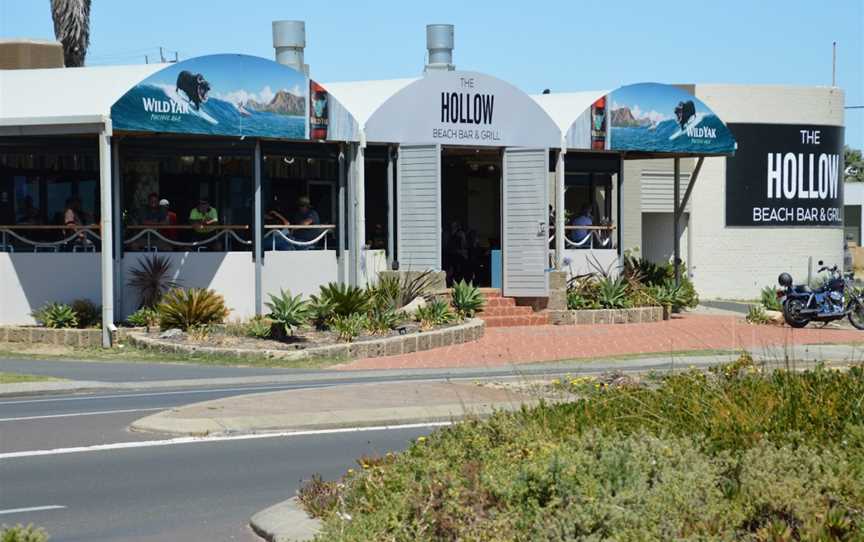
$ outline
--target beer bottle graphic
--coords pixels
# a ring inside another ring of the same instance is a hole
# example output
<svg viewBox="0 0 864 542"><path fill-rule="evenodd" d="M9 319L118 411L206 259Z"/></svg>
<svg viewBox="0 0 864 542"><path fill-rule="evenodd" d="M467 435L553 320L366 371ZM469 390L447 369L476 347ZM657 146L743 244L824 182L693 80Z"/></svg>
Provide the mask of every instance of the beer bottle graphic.
<svg viewBox="0 0 864 542"><path fill-rule="evenodd" d="M607 117L606 112L606 97L604 96L595 101L591 109L591 149L596 150L605 150L606 146Z"/></svg>
<svg viewBox="0 0 864 542"><path fill-rule="evenodd" d="M329 119L328 94L326 90L314 81L310 81L310 109L310 139L315 140L327 140Z"/></svg>

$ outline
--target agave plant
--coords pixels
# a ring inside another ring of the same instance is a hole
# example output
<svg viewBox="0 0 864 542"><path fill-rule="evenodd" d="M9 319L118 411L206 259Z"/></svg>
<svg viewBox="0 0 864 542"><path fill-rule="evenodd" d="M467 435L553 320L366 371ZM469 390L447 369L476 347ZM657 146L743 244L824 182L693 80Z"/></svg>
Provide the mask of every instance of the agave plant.
<svg viewBox="0 0 864 542"><path fill-rule="evenodd" d="M293 336L295 330L309 322L311 311L309 303L303 300L300 295L294 296L288 291L281 290L278 296L270 294L270 302L264 304L271 310L268 316L276 325L281 325L284 331L287 336Z"/></svg>
<svg viewBox="0 0 864 542"><path fill-rule="evenodd" d="M611 277L603 277L598 281L597 290L597 300L603 308L612 309L617 309L626 308L630 306L628 295L628 282L622 277L613 278Z"/></svg>
<svg viewBox="0 0 864 542"><path fill-rule="evenodd" d="M415 314L416 319L420 322L421 328L426 329L452 322L455 317L448 303L440 299L436 299L424 306L419 308Z"/></svg>
<svg viewBox="0 0 864 542"><path fill-rule="evenodd" d="M158 305L163 295L168 291L179 287L179 283L171 278L171 261L166 257L154 255L141 261L140 266L130 271L132 277L126 284L136 290L139 298L139 307L153 308Z"/></svg>
<svg viewBox="0 0 864 542"><path fill-rule="evenodd" d="M485 302L480 290L471 283L461 280L454 285L452 289L452 303L458 315L462 318L472 318L478 311L482 310Z"/></svg>
<svg viewBox="0 0 864 542"><path fill-rule="evenodd" d="M77 316L72 307L66 304L56 303L48 303L33 313L33 318L46 327L51 328L74 328L78 326L78 321Z"/></svg>
<svg viewBox="0 0 864 542"><path fill-rule="evenodd" d="M312 303L317 306L332 306L332 316L347 316L353 314L366 314L371 307L371 297L370 292L360 287L335 283L331 283L321 287L318 296L311 296Z"/></svg>
<svg viewBox="0 0 864 542"><path fill-rule="evenodd" d="M350 342L366 329L368 325L368 318L365 314L359 313L353 313L346 315L336 315L332 321L332 328L336 333L339 339L346 342Z"/></svg>
<svg viewBox="0 0 864 542"><path fill-rule="evenodd" d="M161 329L170 329L177 328L185 331L190 328L222 323L228 315L229 311L225 305L223 297L212 290L197 288L187 289L175 288L165 294L158 306L160 325Z"/></svg>
<svg viewBox="0 0 864 542"><path fill-rule="evenodd" d="M127 322L131 325L138 327L157 327L159 320L159 315L156 309L144 307L142 307L127 317Z"/></svg>
<svg viewBox="0 0 864 542"><path fill-rule="evenodd" d="M379 335L385 335L397 327L402 320L402 316L393 310L387 309L383 310L373 310L368 319L367 324L367 328L372 334Z"/></svg>

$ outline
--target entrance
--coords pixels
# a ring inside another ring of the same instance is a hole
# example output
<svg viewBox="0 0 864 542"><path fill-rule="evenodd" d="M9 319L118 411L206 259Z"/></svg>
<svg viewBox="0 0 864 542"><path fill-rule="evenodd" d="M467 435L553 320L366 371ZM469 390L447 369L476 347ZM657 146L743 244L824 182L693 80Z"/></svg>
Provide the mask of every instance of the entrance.
<svg viewBox="0 0 864 542"><path fill-rule="evenodd" d="M442 267L446 271L448 285L463 279L481 287L492 286L493 255L499 255L501 244L501 186L502 164L501 152L497 149L479 149L456 147L443 148L441 155L441 197Z"/></svg>

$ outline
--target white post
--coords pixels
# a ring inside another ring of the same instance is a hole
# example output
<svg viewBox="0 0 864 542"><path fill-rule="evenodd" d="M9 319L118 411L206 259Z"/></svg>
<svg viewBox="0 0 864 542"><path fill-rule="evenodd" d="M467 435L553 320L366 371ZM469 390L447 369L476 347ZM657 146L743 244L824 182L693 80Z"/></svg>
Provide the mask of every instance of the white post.
<svg viewBox="0 0 864 542"><path fill-rule="evenodd" d="M338 193L337 197L338 209L337 247L338 265L338 279L340 283L344 284L349 282L348 275L346 272L346 259L345 238L348 225L346 218L346 191L347 178L345 147L341 143L338 158Z"/></svg>
<svg viewBox="0 0 864 542"><path fill-rule="evenodd" d="M673 260L675 285L680 286L681 282L680 249L680 230L679 226L680 216L680 158L674 157L674 163L673 196Z"/></svg>
<svg viewBox="0 0 864 542"><path fill-rule="evenodd" d="M555 223L554 227L555 237L555 266L557 270L562 270L564 257L565 245L565 227L566 223L565 206L565 180L566 166L565 157L567 150L566 141L562 140L562 145L558 157L556 166L555 201Z"/></svg>
<svg viewBox="0 0 864 542"><path fill-rule="evenodd" d="M112 333L116 328L114 324L114 268L113 253L112 180L111 167L112 163L111 148L111 141L112 129L110 120L106 120L104 130L98 135L98 141L100 168L100 184L101 194L100 198L101 220L101 278L102 324L102 347L110 347L112 343Z"/></svg>
<svg viewBox="0 0 864 542"><path fill-rule="evenodd" d="M363 259L365 255L365 177L365 134L361 129L359 145L357 145L354 163L355 167L355 182L353 203L354 207L354 240L355 249L352 255L352 261L354 269L355 284L361 287L365 285L361 274L363 267Z"/></svg>
<svg viewBox="0 0 864 542"><path fill-rule="evenodd" d="M254 234L253 238L254 242L254 280L255 314L259 316L263 314L262 283L263 254L262 243L262 237L264 232L263 221L261 178L262 157L260 139L255 143L254 156Z"/></svg>
<svg viewBox="0 0 864 542"><path fill-rule="evenodd" d="M387 259L388 269L392 269L392 266L395 254L395 221L394 206L395 202L394 195L394 152L392 148L388 146L387 151L387 246Z"/></svg>
<svg viewBox="0 0 864 542"><path fill-rule="evenodd" d="M119 154L119 140L115 138L112 143L111 148L112 157L113 209L118 218L117 222L114 226L114 234L116 237L113 244L114 250L113 254L114 264L114 287L115 297L114 304L115 314L123 311L124 295L124 285L122 263L122 258L124 253L123 246L123 224L122 220L121 181Z"/></svg>

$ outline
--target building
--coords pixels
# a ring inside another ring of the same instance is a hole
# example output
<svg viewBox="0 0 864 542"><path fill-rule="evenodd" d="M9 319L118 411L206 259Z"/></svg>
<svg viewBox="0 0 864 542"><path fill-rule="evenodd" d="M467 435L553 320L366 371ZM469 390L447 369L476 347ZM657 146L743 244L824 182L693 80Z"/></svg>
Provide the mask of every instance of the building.
<svg viewBox="0 0 864 542"><path fill-rule="evenodd" d="M842 92L836 89L635 84L608 91L529 95L506 82L479 72L455 71L452 61L453 29L447 24L427 27L429 62L422 78L330 84L311 80L302 58L306 35L301 23L273 23L277 62L241 55L210 55L174 64L0 71L0 323L28 322L32 311L48 301L102 300L106 330L138 306L127 279L155 251L169 259L172 273L183 286L210 287L221 292L237 318L260 313L268 294L284 289L308 295L327 282L370 283L382 270L437 271L443 281L465 277L541 307L561 304L549 291L549 272L556 269L579 275L596 267L614 268L624 251L639 252L656 261L679 258L706 297L750 297L781 270L796 270L810 254L828 259L842 246L842 190L831 183L833 147L842 144ZM778 220L790 208L794 221ZM763 142L762 127L773 135Z"/></svg>

